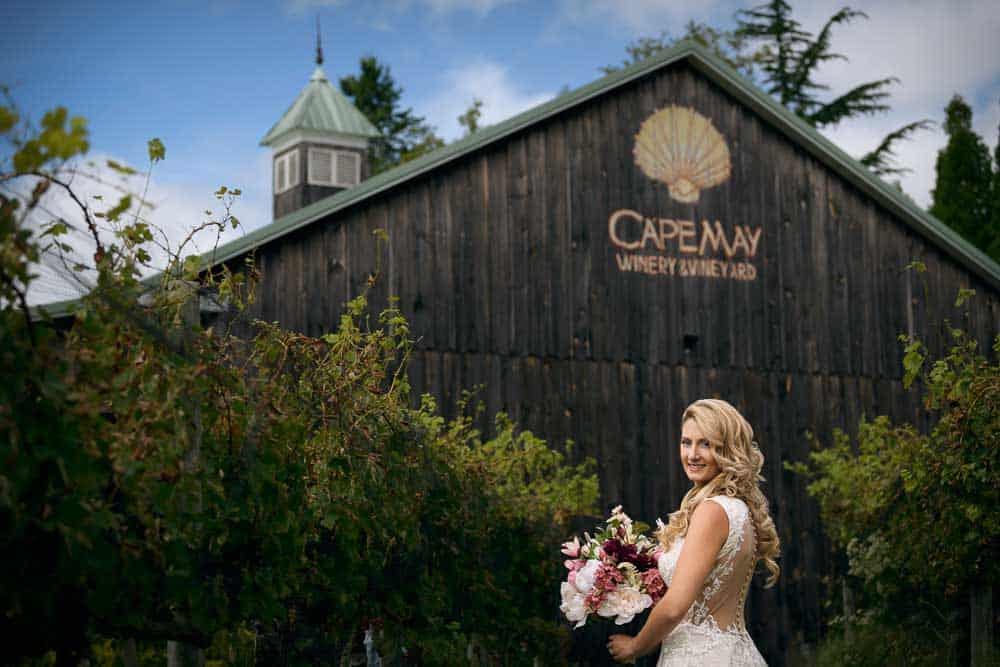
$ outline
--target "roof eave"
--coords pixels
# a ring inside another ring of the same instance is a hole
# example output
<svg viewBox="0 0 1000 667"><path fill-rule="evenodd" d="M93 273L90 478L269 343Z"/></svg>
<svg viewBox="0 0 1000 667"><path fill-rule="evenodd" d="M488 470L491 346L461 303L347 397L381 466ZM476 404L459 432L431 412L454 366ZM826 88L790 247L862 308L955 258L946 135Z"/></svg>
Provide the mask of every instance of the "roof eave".
<svg viewBox="0 0 1000 667"><path fill-rule="evenodd" d="M377 132L369 134L339 131L334 132L329 130L324 130L297 126L288 128L273 136L267 135L260 141L259 146L265 147L269 147L278 143L286 136L296 131L326 132L332 135L368 140L372 139L380 135Z"/></svg>

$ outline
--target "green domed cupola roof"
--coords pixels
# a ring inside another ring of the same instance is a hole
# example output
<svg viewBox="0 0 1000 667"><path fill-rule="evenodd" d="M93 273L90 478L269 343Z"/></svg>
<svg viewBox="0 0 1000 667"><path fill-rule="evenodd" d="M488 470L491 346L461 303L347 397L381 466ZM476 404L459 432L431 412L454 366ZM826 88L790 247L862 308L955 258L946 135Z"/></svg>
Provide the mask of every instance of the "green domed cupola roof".
<svg viewBox="0 0 1000 667"><path fill-rule="evenodd" d="M283 136L292 131L299 130L367 138L378 136L379 132L365 116L338 90L329 82L321 66L317 66L309 82L295 101L282 117L267 133L260 143L265 146L274 144Z"/></svg>

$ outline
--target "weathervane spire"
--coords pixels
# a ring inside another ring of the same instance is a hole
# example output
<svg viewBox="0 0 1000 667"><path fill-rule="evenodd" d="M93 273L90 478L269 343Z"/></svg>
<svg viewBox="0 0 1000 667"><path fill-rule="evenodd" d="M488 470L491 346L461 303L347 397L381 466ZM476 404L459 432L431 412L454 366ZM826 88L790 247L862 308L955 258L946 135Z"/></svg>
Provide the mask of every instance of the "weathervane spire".
<svg viewBox="0 0 1000 667"><path fill-rule="evenodd" d="M320 18L317 13L316 20L317 37L316 56L316 63L318 66L323 64L323 58L321 42L320 25Z"/></svg>

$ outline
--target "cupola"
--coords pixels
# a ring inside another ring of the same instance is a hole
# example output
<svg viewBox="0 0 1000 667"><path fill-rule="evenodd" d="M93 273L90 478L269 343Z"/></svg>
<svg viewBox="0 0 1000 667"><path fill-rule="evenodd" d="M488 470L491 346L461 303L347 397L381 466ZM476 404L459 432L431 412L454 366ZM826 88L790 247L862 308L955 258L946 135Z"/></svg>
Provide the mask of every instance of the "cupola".
<svg viewBox="0 0 1000 667"><path fill-rule="evenodd" d="M357 184L368 176L368 142L379 133L372 124L328 79L322 67L323 59L319 33L317 29L316 67L308 83L291 106L259 143L271 147L273 160L273 217L277 219L314 202Z"/></svg>

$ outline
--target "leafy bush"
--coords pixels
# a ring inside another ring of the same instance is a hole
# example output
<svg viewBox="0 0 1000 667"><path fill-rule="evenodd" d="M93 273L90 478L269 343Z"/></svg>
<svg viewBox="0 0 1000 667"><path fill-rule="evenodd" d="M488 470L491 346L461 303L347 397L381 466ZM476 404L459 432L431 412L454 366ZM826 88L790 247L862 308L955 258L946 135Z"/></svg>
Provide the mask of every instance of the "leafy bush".
<svg viewBox="0 0 1000 667"><path fill-rule="evenodd" d="M841 619L857 627L862 636L883 633L884 650L900 656L932 639L940 649L908 652L912 661L923 654L928 662L966 636L965 605L971 590L993 587L1000 578L1000 449L1000 336L994 341L992 362L978 351L976 342L959 329L951 329L953 345L940 359L929 360L926 348L918 341L908 342L904 356L905 386L922 379L925 406L937 420L926 435L908 424L894 426L886 416L861 421L856 446L842 431L835 431L833 446L811 453L809 462L788 466L811 479L807 491L819 501L823 523L833 542L846 552L849 580L860 595L858 617ZM827 651L859 651L861 644L837 640L828 646ZM968 293L959 295L960 304Z"/></svg>
<svg viewBox="0 0 1000 667"><path fill-rule="evenodd" d="M570 466L566 456L498 414L495 438L484 441L467 416L445 423L428 397L413 409L405 370L411 344L407 322L394 307L372 317L363 295L348 303L336 331L317 339L284 330L274 323L252 322L250 338L234 336L227 317L203 329L197 303L207 295L226 302L237 320L254 295L255 271L251 261L235 273L176 251L157 279L138 280L151 258L152 226L141 217L142 199L127 194L102 212L81 205L81 229L90 230L94 264L73 268L94 277L92 290L81 302L70 329L59 337L26 306L25 294L41 252L63 249L68 221L54 220L39 237L24 222L50 186L74 192L60 172L66 161L86 150L85 124L62 111L46 117L43 133L20 132L13 107L2 107L0 128L15 150L0 176L4 183L29 178L30 191L0 198L0 442L0 554L6 566L0 572L0 632L17 639L4 647L10 659L48 655L62 665L114 651L106 640L177 641L207 649L209 659L246 661L248 637L260 648L250 658L262 663L311 664L332 662L357 646L360 633L371 625L386 659L441 664L463 661L470 643L489 661L520 665L537 656L556 663L566 630L557 620L558 547L571 516L596 514L597 484L593 460ZM237 225L227 206L240 191L220 188L227 215L201 228ZM165 156L161 142L149 142L151 165Z"/></svg>
<svg viewBox="0 0 1000 667"><path fill-rule="evenodd" d="M925 632L917 629L879 623L863 617L854 619L855 626L853 633L849 638L844 632L834 632L823 641L817 650L816 661L817 667L883 667L887 665L906 665L910 667L936 667L953 663L949 641L943 641L935 632Z"/></svg>

